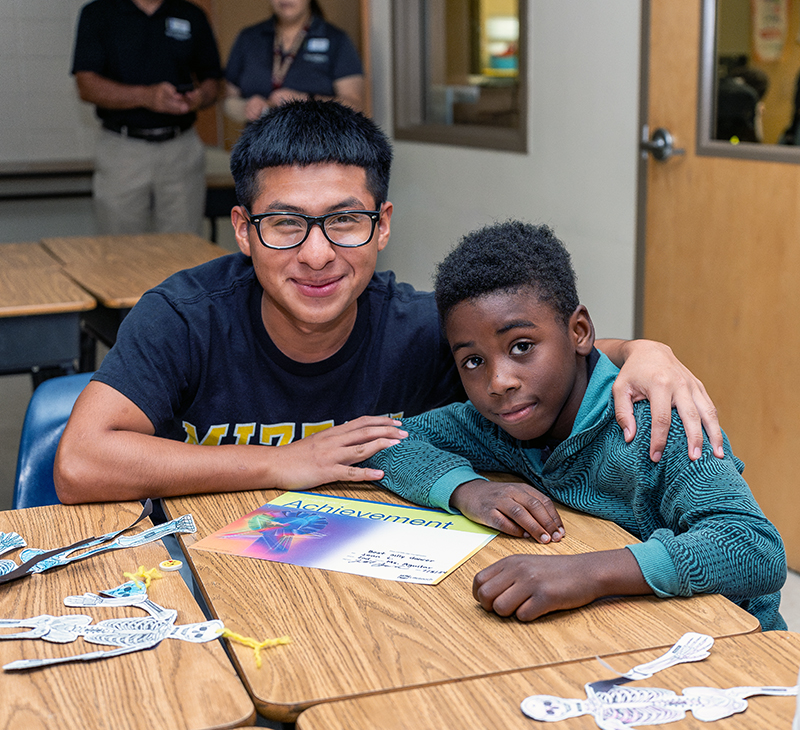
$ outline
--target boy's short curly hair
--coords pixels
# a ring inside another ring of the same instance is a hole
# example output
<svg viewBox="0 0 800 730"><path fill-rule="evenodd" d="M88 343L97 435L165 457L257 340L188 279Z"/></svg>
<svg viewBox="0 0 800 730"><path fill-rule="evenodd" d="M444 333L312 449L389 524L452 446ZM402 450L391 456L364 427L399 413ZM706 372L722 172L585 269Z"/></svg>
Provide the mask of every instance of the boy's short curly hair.
<svg viewBox="0 0 800 730"><path fill-rule="evenodd" d="M532 287L541 302L547 303L566 324L579 304L575 276L569 252L548 226L531 224L512 220L488 226L465 235L458 244L437 267L435 279L435 296L440 318L443 324L451 310L459 303L499 291L512 292L524 287Z"/></svg>

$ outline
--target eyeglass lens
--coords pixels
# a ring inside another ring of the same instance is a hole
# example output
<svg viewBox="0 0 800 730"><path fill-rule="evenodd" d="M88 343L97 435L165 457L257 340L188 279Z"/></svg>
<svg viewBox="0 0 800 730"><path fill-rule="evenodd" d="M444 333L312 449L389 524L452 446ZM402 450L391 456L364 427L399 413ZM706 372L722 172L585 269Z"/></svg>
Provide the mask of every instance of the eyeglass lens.
<svg viewBox="0 0 800 730"><path fill-rule="evenodd" d="M325 233L329 239L335 243L347 246L357 246L365 244L371 237L373 230L373 219L368 215L363 213L346 212L339 214L333 214L322 221ZM296 245L305 238L309 223L303 217L282 214L266 216L260 220L260 231L262 238L266 244L279 248L291 247Z"/></svg>

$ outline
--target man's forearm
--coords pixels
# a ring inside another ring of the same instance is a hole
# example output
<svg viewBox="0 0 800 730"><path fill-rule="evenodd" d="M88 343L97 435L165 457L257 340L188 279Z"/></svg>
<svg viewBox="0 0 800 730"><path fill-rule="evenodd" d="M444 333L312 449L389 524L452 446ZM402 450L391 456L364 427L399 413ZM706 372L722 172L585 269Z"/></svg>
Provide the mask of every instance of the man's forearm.
<svg viewBox="0 0 800 730"><path fill-rule="evenodd" d="M107 78L93 72L83 71L75 74L76 81L81 99L97 106L108 109L130 109L142 107L148 107L151 103L152 92L148 86L123 84Z"/></svg>
<svg viewBox="0 0 800 730"><path fill-rule="evenodd" d="M69 504L90 502L125 501L203 493L237 491L269 487L271 480L270 469L274 447L255 445L233 445L205 446L180 442L134 432L118 431L96 440L91 445L81 437L62 439L56 458L54 477L57 493L61 501Z"/></svg>
<svg viewBox="0 0 800 730"><path fill-rule="evenodd" d="M200 83L198 87L201 97L199 108L202 109L209 107L215 103L221 92L221 82L216 79L207 79Z"/></svg>
<svg viewBox="0 0 800 730"><path fill-rule="evenodd" d="M129 399L108 385L93 381L88 384L76 402L59 445L54 466L54 479L59 499L65 503L135 500L214 492L225 492L269 488L289 490L304 490L335 481L376 481L384 472L353 466L358 462L394 445L408 434L399 428L400 422L387 417L361 417L282 446L250 444L204 445L158 437L149 417Z"/></svg>
<svg viewBox="0 0 800 730"><path fill-rule="evenodd" d="M595 346L599 349L620 369L628 355L627 347L631 341L620 339L596 339Z"/></svg>

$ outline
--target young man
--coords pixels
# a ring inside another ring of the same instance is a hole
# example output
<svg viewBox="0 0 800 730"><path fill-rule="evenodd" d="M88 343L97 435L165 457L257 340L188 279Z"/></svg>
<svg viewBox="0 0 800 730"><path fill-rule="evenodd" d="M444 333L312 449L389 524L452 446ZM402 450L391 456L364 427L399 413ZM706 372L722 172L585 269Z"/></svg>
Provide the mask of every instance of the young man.
<svg viewBox="0 0 800 730"><path fill-rule="evenodd" d="M144 295L122 324L116 344L75 406L59 447L54 475L59 497L64 502L123 500L259 488L306 489L337 480L361 481L379 479L383 472L353 466L406 435L391 415L414 415L463 397L449 351L440 331L433 296L396 282L391 272L375 273L377 253L388 244L393 206L387 199L392 150L386 137L370 119L338 103L311 101L281 105L247 128L234 149L231 163L240 205L231 212L240 252L178 274ZM635 427L631 399L648 397L666 422L660 435L654 432L653 453L661 451L673 400L694 429L687 442L690 453L702 445L701 418L721 452L722 443L712 406L700 384L658 343L608 343L616 360L639 358L639 368L626 366L617 392L620 422L631 438Z"/></svg>
<svg viewBox="0 0 800 730"><path fill-rule="evenodd" d="M454 404L402 422L410 435L399 444L370 458L368 465L386 472L383 484L418 503L460 512L475 520L516 535L527 534L542 542L561 539L565 532L550 499L615 522L644 542L616 550L565 556L512 555L481 571L474 580L473 594L485 609L531 621L549 611L579 607L604 596L655 594L661 597L721 592L760 619L763 629L787 628L777 609L787 568L781 537L761 512L741 474L743 463L734 457L725 438L725 459L715 458L706 442L701 459L689 460L680 418L673 418L663 457L655 464L648 455L651 409L647 401L636 404L637 437L627 444L615 420L612 388L618 369L594 347L594 329L587 310L579 301L568 252L548 228L508 221L468 234L438 268L435 295L442 322L469 402ZM473 469L518 473L543 491L524 484L488 482Z"/></svg>

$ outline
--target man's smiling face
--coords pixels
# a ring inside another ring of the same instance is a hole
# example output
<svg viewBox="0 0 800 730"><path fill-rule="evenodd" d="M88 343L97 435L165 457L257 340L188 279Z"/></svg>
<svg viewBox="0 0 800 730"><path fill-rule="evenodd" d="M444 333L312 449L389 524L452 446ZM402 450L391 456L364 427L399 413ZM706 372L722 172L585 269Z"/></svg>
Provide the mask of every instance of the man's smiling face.
<svg viewBox="0 0 800 730"><path fill-rule="evenodd" d="M252 258L257 277L264 290L262 311L269 331L271 322L282 322L301 332L312 332L321 329L334 329L354 320L358 297L365 289L375 270L378 252L385 247L389 239L392 204L387 202L381 205L381 216L372 238L366 245L356 248L342 248L329 242L318 225L312 227L306 240L299 247L283 250L268 249L261 244L255 227L248 224L243 208L234 208L233 222L239 249ZM366 174L363 168L332 163L266 168L259 173L259 192L250 211L253 215L277 211L287 211L317 216L341 210L376 210L376 202L366 186Z"/></svg>

